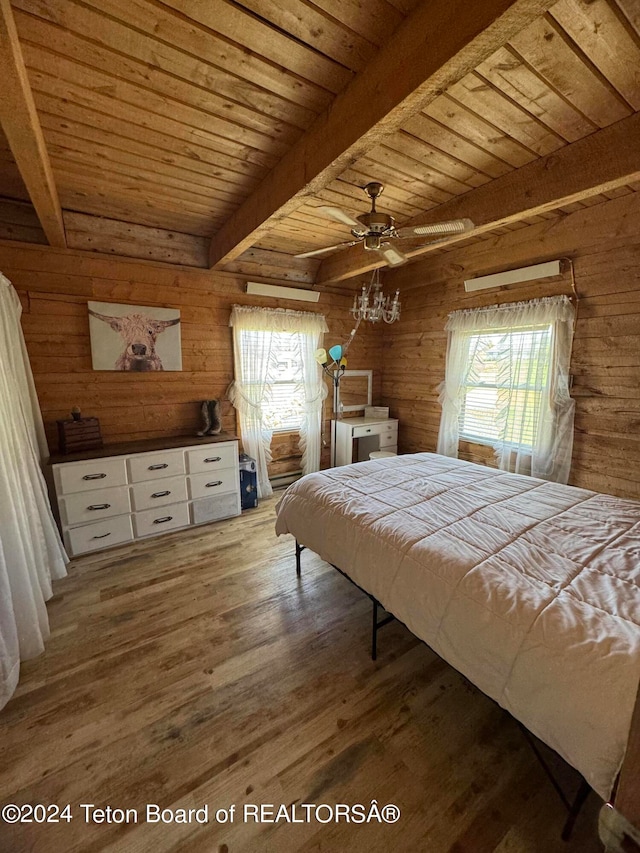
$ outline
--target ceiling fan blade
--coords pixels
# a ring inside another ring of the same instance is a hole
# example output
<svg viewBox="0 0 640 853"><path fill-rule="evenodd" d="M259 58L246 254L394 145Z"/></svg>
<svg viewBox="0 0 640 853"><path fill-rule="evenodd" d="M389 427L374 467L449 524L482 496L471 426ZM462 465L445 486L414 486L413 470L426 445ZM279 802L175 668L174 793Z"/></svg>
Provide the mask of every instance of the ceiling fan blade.
<svg viewBox="0 0 640 853"><path fill-rule="evenodd" d="M416 236L435 235L449 235L466 232L472 230L475 226L473 222L469 219L458 219L449 221L424 225L412 226L401 228L396 230L396 236L403 238Z"/></svg>
<svg viewBox="0 0 640 853"><path fill-rule="evenodd" d="M303 253L297 254L293 257L300 258L307 258L316 256L336 250L337 249L353 246L360 241L349 241L341 243Z"/></svg>
<svg viewBox="0 0 640 853"><path fill-rule="evenodd" d="M337 207L325 206L321 206L315 209L329 217L358 230L365 230L361 222L356 219L345 211Z"/></svg>
<svg viewBox="0 0 640 853"><path fill-rule="evenodd" d="M398 266L403 264L408 260L406 256L389 243L382 243L379 249L375 250L382 255L389 266Z"/></svg>

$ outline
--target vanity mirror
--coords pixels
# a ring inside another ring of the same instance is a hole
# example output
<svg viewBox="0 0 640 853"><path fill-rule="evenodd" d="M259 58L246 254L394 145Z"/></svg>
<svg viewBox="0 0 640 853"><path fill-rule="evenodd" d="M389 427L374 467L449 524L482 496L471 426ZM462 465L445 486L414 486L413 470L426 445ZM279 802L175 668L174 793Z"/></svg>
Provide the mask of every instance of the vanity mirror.
<svg viewBox="0 0 640 853"><path fill-rule="evenodd" d="M372 370L345 370L341 377L336 389L336 412L339 418L345 412L361 411L367 406L372 406Z"/></svg>

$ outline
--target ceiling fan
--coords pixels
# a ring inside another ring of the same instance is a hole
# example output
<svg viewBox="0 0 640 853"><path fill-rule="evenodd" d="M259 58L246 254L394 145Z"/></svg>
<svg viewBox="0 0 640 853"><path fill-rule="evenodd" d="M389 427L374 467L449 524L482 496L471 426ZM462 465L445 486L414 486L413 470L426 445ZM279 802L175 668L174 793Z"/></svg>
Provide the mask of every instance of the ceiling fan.
<svg viewBox="0 0 640 853"><path fill-rule="evenodd" d="M366 184L362 189L371 198L371 210L355 218L345 211L337 207L323 206L317 208L322 214L349 226L355 239L324 248L298 254L296 258L307 258L321 255L339 248L349 247L362 242L365 250L378 252L389 266L399 266L408 260L407 256L386 239L402 239L433 235L434 239L425 244L439 242L451 235L468 231L474 228L474 223L469 219L461 219L425 225L410 226L396 229L394 217L376 210L376 200L382 194L384 187L382 183L374 181Z"/></svg>

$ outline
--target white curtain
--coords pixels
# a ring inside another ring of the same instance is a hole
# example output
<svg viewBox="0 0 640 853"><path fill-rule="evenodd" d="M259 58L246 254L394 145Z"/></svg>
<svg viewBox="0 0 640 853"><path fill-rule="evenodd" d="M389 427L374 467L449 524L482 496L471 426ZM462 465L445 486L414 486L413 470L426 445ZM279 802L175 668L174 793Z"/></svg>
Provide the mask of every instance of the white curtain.
<svg viewBox="0 0 640 853"><path fill-rule="evenodd" d="M467 388L483 382L479 366L483 365L485 378L487 361L484 351L490 346L495 391L494 436L493 444L500 469L523 473L551 481L567 483L569 478L573 443L574 402L570 397L569 374L575 315L573 306L566 295L487 308L458 311L450 314L446 327L448 339L445 381L440 386L441 419L437 450L444 455L457 457L461 418Z"/></svg>
<svg viewBox="0 0 640 853"><path fill-rule="evenodd" d="M271 442L273 430L265 416L266 405L272 399L274 384L278 375L277 333L286 332L292 336L291 347L299 367L299 386L297 390L301 405L302 417L299 431L303 473L315 472L320 468L322 405L326 392L321 369L313 357L315 350L320 347L322 336L328 330L324 316L312 313L234 305L229 323L233 328L235 379L228 391L228 396L238 413L243 444L246 452L256 460L259 498L273 494L266 467L271 460Z"/></svg>
<svg viewBox="0 0 640 853"><path fill-rule="evenodd" d="M0 273L0 709L7 703L17 685L20 660L35 657L43 651L49 628L45 603L52 595L51 580L65 575L67 559L52 515L40 463L48 454L41 416L20 323L21 303L9 280Z"/></svg>

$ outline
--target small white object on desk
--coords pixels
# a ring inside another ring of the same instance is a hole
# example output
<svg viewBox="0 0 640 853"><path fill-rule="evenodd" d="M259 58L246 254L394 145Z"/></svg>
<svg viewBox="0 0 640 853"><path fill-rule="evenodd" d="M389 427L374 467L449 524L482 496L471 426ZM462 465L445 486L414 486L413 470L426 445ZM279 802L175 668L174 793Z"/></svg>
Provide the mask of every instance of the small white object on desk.
<svg viewBox="0 0 640 853"><path fill-rule="evenodd" d="M398 419L359 417L332 421L332 434L334 438L333 458L335 466L349 465L353 462L368 460L371 452L383 450L397 454L397 439Z"/></svg>
<svg viewBox="0 0 640 853"><path fill-rule="evenodd" d="M364 410L364 417L374 419L389 419L389 407L379 406L367 406Z"/></svg>

